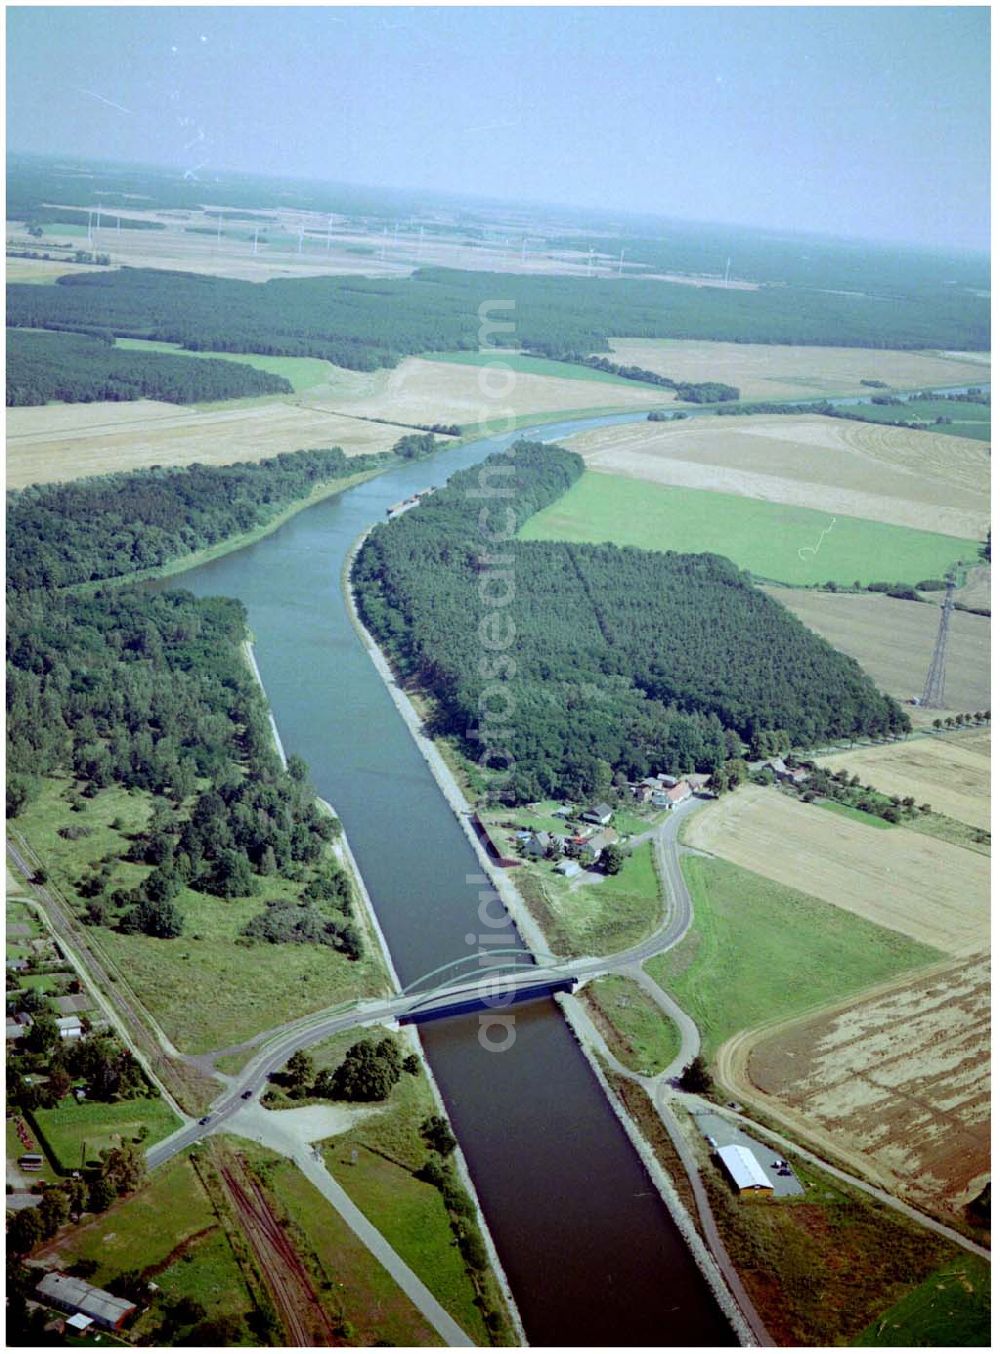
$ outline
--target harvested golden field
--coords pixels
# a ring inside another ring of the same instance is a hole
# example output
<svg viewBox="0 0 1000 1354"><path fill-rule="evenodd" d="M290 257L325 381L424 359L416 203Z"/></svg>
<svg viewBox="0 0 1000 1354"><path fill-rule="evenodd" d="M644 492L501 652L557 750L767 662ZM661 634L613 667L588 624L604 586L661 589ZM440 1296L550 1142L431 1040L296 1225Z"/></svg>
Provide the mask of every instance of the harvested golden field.
<svg viewBox="0 0 1000 1354"><path fill-rule="evenodd" d="M691 845L897 931L950 955L968 955L984 949L989 923L989 859L944 841L898 828L885 832L801 802L772 789L749 784L691 818L684 839Z"/></svg>
<svg viewBox="0 0 1000 1354"><path fill-rule="evenodd" d="M348 456L390 449L406 429L344 417L283 401L255 401L207 409L144 400L138 401L14 408L7 411L7 484L9 488L157 465L216 464L259 460L279 453L319 447L341 446Z"/></svg>
<svg viewBox="0 0 1000 1354"><path fill-rule="evenodd" d="M409 357L392 369L369 373L346 372L335 368L330 387L318 387L309 393L309 407L328 409L356 416L385 418L407 423L446 423L471 424L504 418L510 412L518 416L600 408L641 409L660 407L669 400L670 393L632 383L614 384L515 371L498 372L486 367Z"/></svg>
<svg viewBox="0 0 1000 1354"><path fill-rule="evenodd" d="M869 594L829 593L817 590L768 588L770 595L794 612L811 629L823 636L835 647L855 658L881 689L903 701L920 696L932 656L940 618L940 607ZM950 621L945 684L946 710L930 712L908 709L912 719L926 714L928 720L941 714L980 711L990 707L990 618L954 611Z"/></svg>
<svg viewBox="0 0 1000 1354"><path fill-rule="evenodd" d="M970 539L985 538L989 520L989 448L984 444L934 433L806 415L701 416L678 423L643 423L591 429L568 440L566 444L583 456L591 469L655 483L726 493Z"/></svg>
<svg viewBox="0 0 1000 1354"><path fill-rule="evenodd" d="M989 381L989 354L974 354L757 344L661 339L611 338L614 359L624 365L636 365L680 381L722 381L739 387L741 398L754 400L810 398L836 395L874 393L860 382L877 379L898 390Z"/></svg>
<svg viewBox="0 0 1000 1354"><path fill-rule="evenodd" d="M832 770L846 769L859 775L864 782L889 795L912 796L919 803L929 802L933 810L985 830L990 828L990 734L987 729L968 733L922 738L910 742L879 747L867 747L818 759L820 764Z"/></svg>
<svg viewBox="0 0 1000 1354"><path fill-rule="evenodd" d="M96 265L81 265L53 260L20 258L8 256L6 260L6 279L8 283L54 283L56 278L68 274L103 270Z"/></svg>
<svg viewBox="0 0 1000 1354"><path fill-rule="evenodd" d="M983 1188L990 1171L989 960L984 953L881 988L852 1003L734 1041L725 1058L725 1079L734 1091L762 1101L778 1118L838 1157L853 1160L892 1191L906 1195L921 1207L957 1213Z"/></svg>

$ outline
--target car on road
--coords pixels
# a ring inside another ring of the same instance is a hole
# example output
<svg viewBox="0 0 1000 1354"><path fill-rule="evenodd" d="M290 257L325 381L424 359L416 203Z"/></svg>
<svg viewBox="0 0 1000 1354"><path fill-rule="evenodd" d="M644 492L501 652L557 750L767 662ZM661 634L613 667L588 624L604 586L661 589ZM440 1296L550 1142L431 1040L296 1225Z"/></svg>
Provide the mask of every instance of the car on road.
<svg viewBox="0 0 1000 1354"><path fill-rule="evenodd" d="M204 1116L198 1121L200 1126L206 1126L210 1121L212 1116L210 1114Z"/></svg>
<svg viewBox="0 0 1000 1354"><path fill-rule="evenodd" d="M248 1100L252 1097L254 1093L252 1089L249 1089L244 1091L241 1095L241 1099Z"/></svg>

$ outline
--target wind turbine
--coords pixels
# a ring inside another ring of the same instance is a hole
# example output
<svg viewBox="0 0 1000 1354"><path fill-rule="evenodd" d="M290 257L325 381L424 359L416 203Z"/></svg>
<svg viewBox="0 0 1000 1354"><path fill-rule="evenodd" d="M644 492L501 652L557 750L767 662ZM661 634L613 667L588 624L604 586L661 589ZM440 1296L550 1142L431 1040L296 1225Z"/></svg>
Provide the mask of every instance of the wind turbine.
<svg viewBox="0 0 1000 1354"><path fill-rule="evenodd" d="M623 267L625 250L621 249L618 270L618 274L619 278L623 276Z"/></svg>
<svg viewBox="0 0 1000 1354"><path fill-rule="evenodd" d="M331 247L331 240L333 220L333 214L330 214L328 218L328 226L326 240L326 250L329 251Z"/></svg>

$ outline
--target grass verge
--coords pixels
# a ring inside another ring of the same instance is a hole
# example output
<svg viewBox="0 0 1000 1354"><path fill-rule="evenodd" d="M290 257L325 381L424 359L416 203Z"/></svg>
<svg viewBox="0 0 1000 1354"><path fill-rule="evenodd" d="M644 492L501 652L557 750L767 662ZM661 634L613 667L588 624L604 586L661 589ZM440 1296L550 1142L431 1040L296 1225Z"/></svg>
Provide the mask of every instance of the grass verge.
<svg viewBox="0 0 1000 1354"><path fill-rule="evenodd" d="M591 981L579 994L612 1053L622 1064L640 1075L653 1076L663 1071L680 1052L681 1040L678 1028L634 980L620 975L613 975Z"/></svg>
<svg viewBox="0 0 1000 1354"><path fill-rule="evenodd" d="M843 910L724 861L685 855L681 866L693 900L694 916L692 929L678 947L647 962L646 970L695 1019L702 1036L704 1053L710 1057L726 1039L744 1029L811 1010L902 973L941 960L940 952Z"/></svg>

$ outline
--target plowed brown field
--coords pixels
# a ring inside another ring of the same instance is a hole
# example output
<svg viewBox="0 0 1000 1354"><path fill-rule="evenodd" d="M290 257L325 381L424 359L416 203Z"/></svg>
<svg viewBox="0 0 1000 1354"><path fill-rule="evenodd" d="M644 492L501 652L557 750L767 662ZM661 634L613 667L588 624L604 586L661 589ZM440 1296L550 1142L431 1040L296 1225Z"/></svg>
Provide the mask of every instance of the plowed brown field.
<svg viewBox="0 0 1000 1354"><path fill-rule="evenodd" d="M778 1032L741 1035L721 1056L726 1081L735 1090L758 1100L790 1126L871 1174L922 1207L956 1213L982 1188L989 1171L989 972L987 956L979 955L886 987L862 999L781 1027Z"/></svg>

